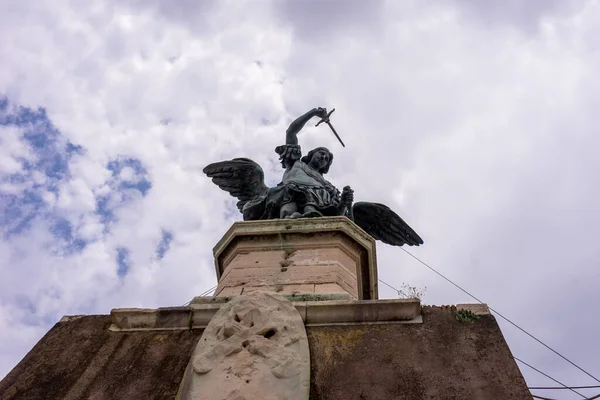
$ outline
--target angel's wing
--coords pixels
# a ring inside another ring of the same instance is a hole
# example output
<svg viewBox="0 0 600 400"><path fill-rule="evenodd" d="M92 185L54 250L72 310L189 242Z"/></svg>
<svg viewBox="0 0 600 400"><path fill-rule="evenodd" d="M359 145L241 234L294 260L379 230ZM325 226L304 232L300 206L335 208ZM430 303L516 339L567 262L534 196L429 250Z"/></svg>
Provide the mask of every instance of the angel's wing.
<svg viewBox="0 0 600 400"><path fill-rule="evenodd" d="M393 211L388 207L382 204L366 202L358 202L353 205L354 222L374 238L390 245L401 246L405 244L417 246L423 244L423 241L416 232Z"/></svg>
<svg viewBox="0 0 600 400"><path fill-rule="evenodd" d="M236 158L232 160L218 162L210 164L203 169L204 174L211 178L213 182L223 190L228 192L239 200L237 204L238 210L242 211L244 205L249 201L259 196L265 195L269 189L264 182L264 173L261 167L257 163L250 159L244 158Z"/></svg>

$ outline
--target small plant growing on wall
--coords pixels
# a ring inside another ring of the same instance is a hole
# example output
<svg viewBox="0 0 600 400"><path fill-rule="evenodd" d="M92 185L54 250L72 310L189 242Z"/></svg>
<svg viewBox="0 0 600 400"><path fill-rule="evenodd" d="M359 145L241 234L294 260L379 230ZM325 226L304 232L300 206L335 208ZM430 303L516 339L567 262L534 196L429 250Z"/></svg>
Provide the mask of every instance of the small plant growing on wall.
<svg viewBox="0 0 600 400"><path fill-rule="evenodd" d="M455 317L457 321L462 322L473 322L479 320L480 320L480 316L472 312L474 311L461 309L456 312Z"/></svg>
<svg viewBox="0 0 600 400"><path fill-rule="evenodd" d="M419 288L417 287L411 286L405 283L402 284L401 289L397 290L399 298L404 299L415 299L422 300L426 292L426 287Z"/></svg>

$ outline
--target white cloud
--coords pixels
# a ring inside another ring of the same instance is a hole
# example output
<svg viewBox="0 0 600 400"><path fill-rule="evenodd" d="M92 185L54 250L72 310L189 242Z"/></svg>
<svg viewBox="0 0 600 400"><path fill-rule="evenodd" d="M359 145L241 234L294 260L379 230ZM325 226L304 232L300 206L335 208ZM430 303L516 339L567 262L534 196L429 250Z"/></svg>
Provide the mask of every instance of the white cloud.
<svg viewBox="0 0 600 400"><path fill-rule="evenodd" d="M287 122L315 105L337 108L332 120L348 147L342 149L327 128L307 127L299 139L304 149L327 144L336 155L330 178L337 186L353 185L356 199L384 202L399 212L426 240L413 252L590 370L600 355L594 341L600 327L591 316L595 313L599 225L596 148L600 145L594 121L600 100L599 57L595 42L600 24L600 7L594 2L558 8L534 3L525 11L513 5L498 19L486 8L455 3L377 2L366 8L361 1L346 8L298 6L297 2L208 2L180 2L167 8L160 2L95 3L95 5L5 2L0 35L9 39L0 43L0 90L14 104L44 108L65 139L84 148L69 164L71 178L61 182L58 194L43 193L50 210L67 218L78 236L92 242L81 252L59 252L46 224L38 221L26 235L2 239L0 317L0 343L12 342L17 350L0 347L0 376L11 368L50 325L31 328L14 317L30 313L33 319L58 318L64 313L107 313L111 307L178 305L215 284L210 250L232 221L226 212L229 199L200 172L208 162L241 156L251 157L263 166L268 181L276 181L281 173L273 148L282 142ZM379 275L389 283L427 286L426 303L447 304L471 300L395 248L379 245ZM501 324L513 352L567 383L580 384L590 380L505 324ZM123 168L116 182L106 164L123 156L140 160L152 185L146 196L115 190L120 182L141 180L133 169ZM34 157L15 129L1 128L0 174L17 171L19 157ZM107 195L117 219L106 226L95 212L98 198ZM117 276L116 253L121 246L129 251L130 272L122 281ZM174 235L164 259L155 258L163 229ZM18 306L15 296L25 296L37 306L34 313ZM0 190L20 192L24 187L5 183ZM531 383L547 382L524 370ZM381 286L381 297L394 297L393 291Z"/></svg>
<svg viewBox="0 0 600 400"><path fill-rule="evenodd" d="M22 129L14 127L0 127L0 147L2 151L0 154L0 173L3 175L11 175L21 171L22 163L20 160L29 160L33 158L33 155L20 139Z"/></svg>

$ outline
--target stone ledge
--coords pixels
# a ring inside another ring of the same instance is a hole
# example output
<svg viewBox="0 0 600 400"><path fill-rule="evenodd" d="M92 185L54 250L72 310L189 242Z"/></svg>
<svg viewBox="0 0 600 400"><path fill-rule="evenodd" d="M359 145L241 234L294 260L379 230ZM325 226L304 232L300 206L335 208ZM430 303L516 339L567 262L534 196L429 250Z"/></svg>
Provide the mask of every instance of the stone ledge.
<svg viewBox="0 0 600 400"><path fill-rule="evenodd" d="M395 299L393 300L365 300L293 301L294 306L300 314L306 326L368 324L399 323L422 323L420 301L416 299ZM185 307L177 307L153 309L139 309L135 308L113 309L111 313L112 323L109 329L115 331L187 330L192 329L204 329L208 324L214 315L224 303L216 302L215 303L195 304Z"/></svg>
<svg viewBox="0 0 600 400"><path fill-rule="evenodd" d="M304 293L282 294L283 297L292 302L311 301L345 300L354 300L351 295L346 292L342 292L338 293ZM198 296L191 299L190 305L209 304L221 304L229 301L236 296Z"/></svg>
<svg viewBox="0 0 600 400"><path fill-rule="evenodd" d="M305 303L306 314L304 320L306 325L320 324L359 323L390 322L408 321L420 316L421 306L420 301L416 299L396 299L392 300L381 300L375 301L365 300L361 300L349 302L345 301L311 302Z"/></svg>
<svg viewBox="0 0 600 400"><path fill-rule="evenodd" d="M58 322L61 323L73 321L87 316L85 315L67 315L63 316Z"/></svg>
<svg viewBox="0 0 600 400"><path fill-rule="evenodd" d="M483 303L479 304L476 303L472 304L457 304L456 307L457 310L464 310L473 312L474 314L481 315L491 315L491 313L489 309L487 304Z"/></svg>
<svg viewBox="0 0 600 400"><path fill-rule="evenodd" d="M236 236L251 236L261 233L265 234L282 233L317 233L327 231L341 231L354 238L365 248L374 248L375 240L357 225L345 217L323 217L319 218L285 219L253 221L239 221L234 223L227 231L222 238L213 249L213 253L216 259L232 240Z"/></svg>

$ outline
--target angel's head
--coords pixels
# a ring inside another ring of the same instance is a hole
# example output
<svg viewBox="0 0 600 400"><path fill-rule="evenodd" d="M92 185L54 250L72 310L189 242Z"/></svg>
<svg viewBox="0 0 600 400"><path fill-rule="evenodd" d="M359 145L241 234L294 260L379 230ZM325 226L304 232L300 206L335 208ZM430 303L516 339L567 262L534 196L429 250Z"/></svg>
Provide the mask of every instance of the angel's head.
<svg viewBox="0 0 600 400"><path fill-rule="evenodd" d="M306 156L302 157L301 161L323 174L327 173L333 161L333 155L327 148L323 147L319 147L310 151Z"/></svg>

